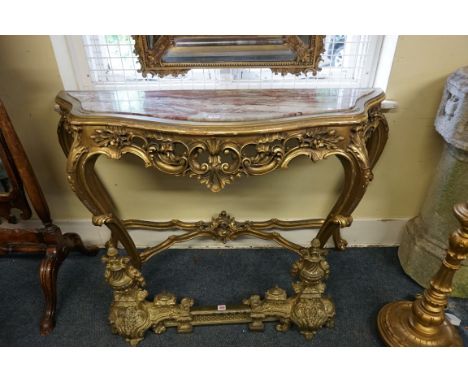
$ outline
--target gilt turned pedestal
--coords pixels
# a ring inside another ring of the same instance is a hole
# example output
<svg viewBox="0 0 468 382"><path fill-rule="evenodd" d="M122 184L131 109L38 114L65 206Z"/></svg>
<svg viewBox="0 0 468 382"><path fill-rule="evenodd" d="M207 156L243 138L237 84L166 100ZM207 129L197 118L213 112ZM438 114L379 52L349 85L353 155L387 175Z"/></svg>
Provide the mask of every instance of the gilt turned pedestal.
<svg viewBox="0 0 468 382"><path fill-rule="evenodd" d="M58 131L61 144L68 156L67 175L72 188L91 213L94 225L106 225L111 231L107 254L104 258L106 265L105 278L113 289L114 295L109 318L113 331L123 336L133 345L142 340L146 331L151 328L158 334L173 326L180 332L190 332L195 325L230 323L248 323L251 330L262 330L265 321L278 321L277 330L284 331L293 323L309 339L321 326L333 324L335 309L331 299L325 296L325 281L329 273L324 246L331 236L337 248L343 249L347 245L339 230L352 224L351 214L361 200L372 177L372 170L387 141L388 127L380 107L385 95L379 89L303 89L296 90L114 91L78 92L60 92L56 99L61 117ZM336 155L344 167L345 183L339 198L325 219L249 221L238 222L224 211L208 222L185 222L178 220L159 222L120 218L107 191L93 169L99 155L118 160L125 154L132 154L142 159L145 165L169 174L195 178L213 192L218 192L231 183L244 176L265 174L279 168L286 168L295 157L306 156L314 162ZM263 298L257 295L251 296L236 306L198 307L191 298L183 298L179 301L170 293L160 294L148 302L145 281L140 271L143 264L174 243L201 236L214 238L225 242L242 235L250 235L273 241L297 253L298 259L292 268L294 296L287 296L285 291L277 287L268 290ZM156 246L138 251L128 231L139 228L159 230L180 229L185 233L171 236ZM310 247L301 247L271 229L285 230L315 228L320 230ZM119 255L116 248L120 242L125 249L125 255Z"/></svg>

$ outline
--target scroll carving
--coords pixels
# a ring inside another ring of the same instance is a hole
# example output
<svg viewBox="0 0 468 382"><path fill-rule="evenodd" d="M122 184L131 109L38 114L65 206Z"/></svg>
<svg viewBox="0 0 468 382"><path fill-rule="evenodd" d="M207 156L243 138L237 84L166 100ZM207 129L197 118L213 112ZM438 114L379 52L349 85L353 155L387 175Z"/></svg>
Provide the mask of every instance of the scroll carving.
<svg viewBox="0 0 468 382"><path fill-rule="evenodd" d="M198 232L206 232L224 243L225 243L229 240L233 240L236 235L243 233L248 232L250 227L250 222L237 222L234 217L232 217L225 212L227 211L222 211L217 217L213 217L211 222L208 224L204 222L200 222L198 226Z"/></svg>
<svg viewBox="0 0 468 382"><path fill-rule="evenodd" d="M374 108L369 111L369 118L367 123L356 126L351 129L350 143L347 149L358 162L363 174L363 180L362 187L366 188L373 178L372 165L369 155L368 148L368 142L378 128L388 130L387 123L380 109Z"/></svg>
<svg viewBox="0 0 468 382"><path fill-rule="evenodd" d="M213 192L219 192L236 178L246 175L259 175L267 173L281 166L285 167L291 160L300 155L305 155L316 161L324 158L340 148L344 139L335 129L325 129L321 128L305 130L299 133L291 134L274 134L231 141L216 137L205 140L193 139L187 139L166 135L133 131L120 127L109 126L104 128L98 128L89 136L97 146L106 149L102 152L113 158L119 158L124 152L131 152L142 158L148 166L153 166L163 172L174 175L187 175L195 178Z"/></svg>

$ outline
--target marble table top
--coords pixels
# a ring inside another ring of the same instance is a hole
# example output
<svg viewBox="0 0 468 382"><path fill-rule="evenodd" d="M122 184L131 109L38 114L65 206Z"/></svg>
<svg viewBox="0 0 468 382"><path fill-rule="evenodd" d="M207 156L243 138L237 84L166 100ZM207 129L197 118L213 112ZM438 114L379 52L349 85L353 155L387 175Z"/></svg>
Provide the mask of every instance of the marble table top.
<svg viewBox="0 0 468 382"><path fill-rule="evenodd" d="M72 106L70 113L81 117L92 116L117 116L123 118L140 118L162 121L184 121L209 123L269 121L296 118L300 119L321 116L351 115L364 113L369 102L378 98L383 99L383 93L380 89L364 88L346 88L334 89L269 89L251 90L247 89L231 90L182 90L136 91L127 90L105 91L61 91L57 97L57 103L63 100Z"/></svg>

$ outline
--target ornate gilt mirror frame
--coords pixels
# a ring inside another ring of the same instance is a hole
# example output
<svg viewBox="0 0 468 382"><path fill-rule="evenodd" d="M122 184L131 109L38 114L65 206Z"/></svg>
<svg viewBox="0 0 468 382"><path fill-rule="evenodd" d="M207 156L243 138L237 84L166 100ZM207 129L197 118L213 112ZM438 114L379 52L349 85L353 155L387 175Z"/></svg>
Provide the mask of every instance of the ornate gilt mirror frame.
<svg viewBox="0 0 468 382"><path fill-rule="evenodd" d="M134 35L135 45L135 50L141 65L141 73L145 78L148 74L161 77L169 75L177 76L186 73L189 69L202 68L268 68L275 73L284 74L305 74L311 72L314 76L320 70L319 65L324 48L324 35L236 35L198 36L140 35Z"/></svg>

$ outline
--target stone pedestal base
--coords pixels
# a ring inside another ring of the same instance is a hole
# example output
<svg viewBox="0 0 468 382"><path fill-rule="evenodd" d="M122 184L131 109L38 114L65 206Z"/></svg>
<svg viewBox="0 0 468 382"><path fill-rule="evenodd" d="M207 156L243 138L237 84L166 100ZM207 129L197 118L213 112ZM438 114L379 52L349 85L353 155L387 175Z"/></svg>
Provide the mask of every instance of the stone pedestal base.
<svg viewBox="0 0 468 382"><path fill-rule="evenodd" d="M434 178L423 205L420 215L409 222L405 228L399 251L400 262L406 273L422 286L427 287L430 279L439 268L448 246L448 237L458 226L457 222L452 213L452 205L468 201L468 67L464 67L453 73L448 79L437 115L435 123L436 129L442 136L446 142L446 146L436 170ZM454 277L452 296L461 297L468 297L468 265L466 260Z"/></svg>
<svg viewBox="0 0 468 382"><path fill-rule="evenodd" d="M425 232L422 220L419 216L409 221L405 227L400 248L398 253L400 262L405 272L416 282L426 288L429 286L429 282L440 267L443 258L444 258L446 249L448 245L448 234L445 242L439 242ZM454 277L453 284L453 291L451 296L458 297L468 297L468 267L465 263L457 272Z"/></svg>
<svg viewBox="0 0 468 382"><path fill-rule="evenodd" d="M468 153L447 144L437 168L436 173L423 205L420 215L409 221L404 230L398 254L402 267L408 275L422 286L427 287L430 279L439 268L448 246L448 236L459 226L452 212L452 205L468 200ZM468 265L465 260L455 276L452 296L468 298Z"/></svg>

